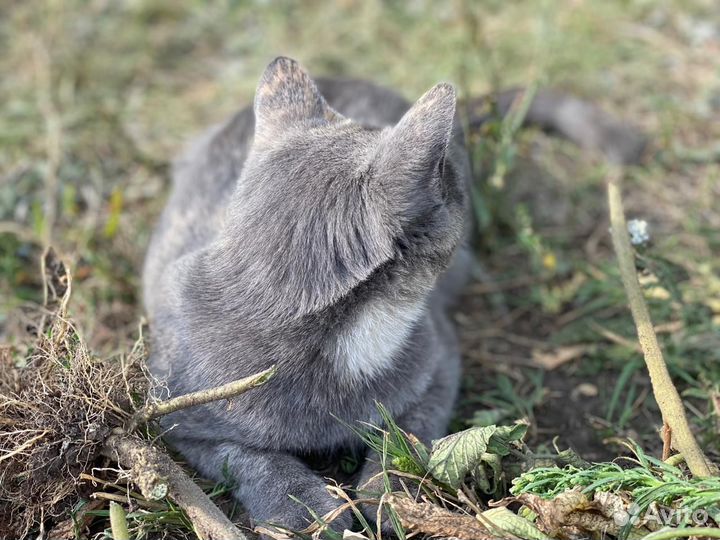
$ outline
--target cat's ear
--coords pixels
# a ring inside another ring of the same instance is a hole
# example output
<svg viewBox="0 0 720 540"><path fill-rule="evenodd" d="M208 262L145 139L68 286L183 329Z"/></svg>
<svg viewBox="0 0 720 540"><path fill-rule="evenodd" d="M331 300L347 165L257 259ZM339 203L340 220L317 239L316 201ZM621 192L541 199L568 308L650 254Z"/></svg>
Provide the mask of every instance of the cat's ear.
<svg viewBox="0 0 720 540"><path fill-rule="evenodd" d="M452 84L442 83L432 88L421 97L400 120L397 125L384 134L385 139L380 149L378 159L381 170L395 172L405 172L409 174L422 174L434 167L444 159L453 129L456 105L456 95Z"/></svg>
<svg viewBox="0 0 720 540"><path fill-rule="evenodd" d="M283 130L304 123L317 123L337 120L341 118L326 102L309 76L296 61L285 57L278 57L267 66L259 82L255 95L254 106L256 138L272 138Z"/></svg>

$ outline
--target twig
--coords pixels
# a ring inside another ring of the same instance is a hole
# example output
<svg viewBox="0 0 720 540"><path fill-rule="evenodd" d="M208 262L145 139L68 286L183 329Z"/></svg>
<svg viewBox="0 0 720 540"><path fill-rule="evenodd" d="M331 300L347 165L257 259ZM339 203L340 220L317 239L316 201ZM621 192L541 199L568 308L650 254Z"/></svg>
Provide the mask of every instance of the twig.
<svg viewBox="0 0 720 540"><path fill-rule="evenodd" d="M136 413L133 418L128 431L132 431L136 425L145 423L152 419L186 408L211 402L235 397L251 389L266 383L276 372L277 367L273 366L263 372L217 387L187 394L161 402L148 405Z"/></svg>
<svg viewBox="0 0 720 540"><path fill-rule="evenodd" d="M104 452L131 469L131 478L145 498L151 501L168 496L176 502L187 514L199 537L205 540L245 540L245 537L207 496L185 473L179 466L162 451L143 440L129 435L139 425L157 417L189 407L208 403L214 401L231 398L267 382L277 371L273 366L261 373L218 387L188 394L162 402L149 405L136 413L125 430L118 429L106 440Z"/></svg>
<svg viewBox="0 0 720 540"><path fill-rule="evenodd" d="M167 504L160 502L146 500L139 494L135 497L131 495L133 503L143 508L156 511L164 511L168 508ZM105 500L125 504L128 500L127 496L112 493L102 492L94 492L89 496L95 500L101 501Z"/></svg>
<svg viewBox="0 0 720 540"><path fill-rule="evenodd" d="M43 246L47 248L52 245L53 231L57 215L57 196L59 185L58 173L62 159L62 120L53 102L52 68L50 56L46 47L42 40L36 37L34 41L33 56L35 71L38 107L42 114L45 125L45 142L47 158L44 178L45 183L44 219L42 233Z"/></svg>
<svg viewBox="0 0 720 540"><path fill-rule="evenodd" d="M110 436L106 441L105 453L130 469L133 482L137 485L144 497L153 500L167 495L177 503L187 514L199 537L205 540L246 540L246 537L225 515L167 454L141 439L127 435L120 431Z"/></svg>
<svg viewBox="0 0 720 540"><path fill-rule="evenodd" d="M30 448L33 444L45 436L49 432L46 430L33 437L27 440L22 444L13 450L4 455L0 456L0 462L9 459L18 454L23 453L26 449Z"/></svg>
<svg viewBox="0 0 720 540"><path fill-rule="evenodd" d="M684 455L689 468L695 477L706 477L712 475L709 463L692 434L679 393L673 383L664 360L637 277L633 252L627 230L619 184L621 177L621 169L615 169L608 178L608 194L612 240L618 260L621 276L637 331L640 344L643 351L655 398L661 411L664 421L672 431L673 446Z"/></svg>

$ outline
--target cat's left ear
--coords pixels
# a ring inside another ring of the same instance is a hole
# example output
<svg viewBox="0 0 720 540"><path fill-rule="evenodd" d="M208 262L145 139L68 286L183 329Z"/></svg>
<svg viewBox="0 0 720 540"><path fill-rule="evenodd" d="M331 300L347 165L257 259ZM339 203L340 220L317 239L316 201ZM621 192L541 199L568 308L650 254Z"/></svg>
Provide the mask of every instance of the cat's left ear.
<svg viewBox="0 0 720 540"><path fill-rule="evenodd" d="M434 87L421 97L401 119L398 124L386 133L378 158L381 169L385 171L402 172L421 177L427 177L426 172L444 159L453 131L456 103L456 95L452 84L442 83Z"/></svg>
<svg viewBox="0 0 720 540"><path fill-rule="evenodd" d="M267 66L259 82L256 92L254 103L256 138L272 138L284 130L302 124L309 125L342 119L342 117L329 106L306 71L294 60L284 57L278 57Z"/></svg>

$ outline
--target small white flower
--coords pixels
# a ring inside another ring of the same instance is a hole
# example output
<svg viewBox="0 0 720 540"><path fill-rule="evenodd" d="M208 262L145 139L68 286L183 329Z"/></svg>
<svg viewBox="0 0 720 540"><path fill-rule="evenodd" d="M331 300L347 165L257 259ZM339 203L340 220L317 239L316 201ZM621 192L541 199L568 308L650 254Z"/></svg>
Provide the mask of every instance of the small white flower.
<svg viewBox="0 0 720 540"><path fill-rule="evenodd" d="M644 245L651 239L648 230L648 224L645 220L633 219L627 223L628 232L630 236L631 243L634 245Z"/></svg>

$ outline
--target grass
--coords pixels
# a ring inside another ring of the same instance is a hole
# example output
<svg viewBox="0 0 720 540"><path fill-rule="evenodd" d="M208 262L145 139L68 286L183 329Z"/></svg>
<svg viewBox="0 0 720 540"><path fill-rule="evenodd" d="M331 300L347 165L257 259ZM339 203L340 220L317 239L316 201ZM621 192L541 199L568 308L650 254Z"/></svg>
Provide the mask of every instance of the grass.
<svg viewBox="0 0 720 540"><path fill-rule="evenodd" d="M144 249L167 192L169 163L186 139L250 101L259 72L276 53L297 57L314 74L367 77L417 97L439 80L453 80L464 97L511 85L552 85L575 92L642 126L654 140L646 164L629 170L625 190L628 214L650 222L652 242L640 252L646 295L672 375L686 401L692 423L705 448L717 450L720 437L720 164L713 141L718 140L718 13L713 0L611 0L499 2L307 2L171 1L97 2L32 0L4 8L0 23L0 259L0 338L12 346L16 363L27 357L29 313L43 298L38 257L47 238L70 261L75 279L71 308L79 334L97 357L107 358L131 350L142 314L139 280ZM490 123L469 142L477 179L474 197L478 223L476 280L469 286L456 315L465 361L464 390L454 427L486 426L524 418L530 423L526 443L538 454L551 455L556 436L561 447L573 446L585 459L604 463L629 452L616 441L631 437L651 456L660 456L659 416L635 342L635 334L609 242L604 197L605 164L568 143L534 130L517 130L512 119ZM182 516L171 505L161 510L142 508L127 513L136 536L158 532L170 522L183 528ZM104 520L109 507L106 503L88 514ZM650 462L645 468L654 476L659 466ZM537 359L558 361L552 370Z"/></svg>
<svg viewBox="0 0 720 540"><path fill-rule="evenodd" d="M682 469L645 455L640 448L634 447L639 462L633 467L623 467L616 463L601 463L582 469L568 465L563 468L537 468L516 478L511 492L515 495L531 493L550 499L568 490L582 488L582 492L588 494L605 491L617 492L624 491L638 507L638 513L647 511L651 504L671 505L676 504L692 513L697 510L708 510L716 521L720 516L717 505L720 501L720 482L716 477L705 479L688 478Z"/></svg>

